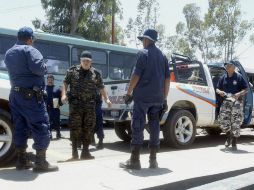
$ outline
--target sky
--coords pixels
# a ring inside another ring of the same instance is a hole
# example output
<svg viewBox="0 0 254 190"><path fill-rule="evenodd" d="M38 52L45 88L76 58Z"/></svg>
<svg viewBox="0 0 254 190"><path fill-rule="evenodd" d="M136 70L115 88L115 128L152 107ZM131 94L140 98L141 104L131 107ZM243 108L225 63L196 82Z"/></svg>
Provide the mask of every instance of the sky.
<svg viewBox="0 0 254 190"><path fill-rule="evenodd" d="M14 4L12 0L0 0L0 27L7 28L17 29L23 26L28 26L33 27L31 22L34 18L38 18L44 21L46 20L45 15L45 11L42 9L40 0L15 0ZM206 13L208 6L208 0L156 0L159 4L159 23L164 25L166 29L166 33L171 35L175 33L175 28L176 24L180 21L184 21L184 17L182 13L183 6L189 3L196 3L201 9L201 15L205 15L203 14ZM120 0L122 5L123 13L123 20L117 19L117 22L123 27L125 27L130 17L135 18L137 14L137 5L140 0ZM254 65L251 60L254 60L254 45L250 46L250 44L247 40L238 48L237 52L238 56L240 53L240 60L245 66L250 67L254 69ZM240 0L243 13L243 19L254 20L254 0Z"/></svg>

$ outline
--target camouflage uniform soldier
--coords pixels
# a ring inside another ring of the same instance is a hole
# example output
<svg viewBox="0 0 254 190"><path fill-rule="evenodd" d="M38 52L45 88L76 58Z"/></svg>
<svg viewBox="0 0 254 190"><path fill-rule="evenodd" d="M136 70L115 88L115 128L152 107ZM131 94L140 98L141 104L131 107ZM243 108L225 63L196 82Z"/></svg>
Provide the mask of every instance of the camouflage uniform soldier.
<svg viewBox="0 0 254 190"><path fill-rule="evenodd" d="M90 137L93 133L96 120L95 111L96 89L104 89L104 87L100 73L92 67L91 68L92 57L91 53L87 51L82 51L80 58L80 65L74 66L68 70L64 80L62 99L63 103L68 99L69 103L70 123L70 136L72 143L72 159L78 159L78 154L77 145L79 138L82 141L83 147L81 154L80 159L94 159L94 156L91 155L89 151L89 146L91 139ZM67 97L66 93L67 89L69 84L70 91Z"/></svg>
<svg viewBox="0 0 254 190"><path fill-rule="evenodd" d="M232 143L232 150L237 150L236 141L240 134L240 127L243 121L243 97L247 91L247 85L241 74L235 72L235 68L234 63L231 61L224 64L228 73L223 75L220 79L217 85L217 89L216 91L220 96L224 98L223 102L220 109L219 120L220 127L222 131L226 133L227 138L225 144L226 147L229 147Z"/></svg>

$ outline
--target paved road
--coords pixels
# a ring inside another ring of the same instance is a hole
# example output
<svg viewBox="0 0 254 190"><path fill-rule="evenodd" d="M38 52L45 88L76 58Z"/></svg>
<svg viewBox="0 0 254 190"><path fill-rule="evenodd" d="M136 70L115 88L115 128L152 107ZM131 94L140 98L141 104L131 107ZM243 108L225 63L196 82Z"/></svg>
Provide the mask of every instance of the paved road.
<svg viewBox="0 0 254 190"><path fill-rule="evenodd" d="M254 132L249 129L245 129L239 143L239 150L235 152L225 149L223 145L225 136L213 137L205 136L201 134L190 148L185 150L177 150L169 148L162 144L158 159L160 168L155 170L148 168L148 159L147 140L144 144L141 157L142 170L139 171L125 170L119 168L117 163L129 159L129 145L120 141L111 129L106 129L105 149L97 151L94 146L91 146L91 151L96 158L95 160L71 162L57 163L58 161L62 161L70 158L71 152L68 130L62 133L67 139L53 140L48 151L48 160L59 165L60 171L58 172L43 174L35 174L30 171L17 171L12 167L0 169L0 188L4 190L25 189L42 190L55 188L79 190L80 189L114 189L118 190L123 189L165 189L180 190L184 189L203 190L213 190L250 189L254 189ZM30 141L30 148L32 141Z"/></svg>

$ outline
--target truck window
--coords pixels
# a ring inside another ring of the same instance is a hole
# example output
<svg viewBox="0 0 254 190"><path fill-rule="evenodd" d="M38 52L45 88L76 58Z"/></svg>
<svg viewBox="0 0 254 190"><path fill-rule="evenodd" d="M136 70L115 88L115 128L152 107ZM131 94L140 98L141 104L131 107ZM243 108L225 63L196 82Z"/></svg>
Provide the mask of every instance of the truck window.
<svg viewBox="0 0 254 190"><path fill-rule="evenodd" d="M175 71L176 81L190 84L203 85L207 85L205 76L201 64L196 62L179 62L175 64Z"/></svg>
<svg viewBox="0 0 254 190"><path fill-rule="evenodd" d="M209 67L209 70L211 75L214 88L216 88L218 82L221 76L225 74L226 73L226 69L225 71L224 67Z"/></svg>

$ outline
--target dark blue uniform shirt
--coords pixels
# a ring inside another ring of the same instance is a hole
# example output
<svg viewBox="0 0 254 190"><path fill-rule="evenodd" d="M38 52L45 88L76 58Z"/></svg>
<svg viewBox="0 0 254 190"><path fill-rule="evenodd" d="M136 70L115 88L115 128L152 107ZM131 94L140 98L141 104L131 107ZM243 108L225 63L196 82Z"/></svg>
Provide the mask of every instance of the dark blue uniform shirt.
<svg viewBox="0 0 254 190"><path fill-rule="evenodd" d="M47 71L46 64L44 63L42 54L35 48L20 41L16 41L18 42L10 49L6 52L5 59L5 63L10 77L11 85L12 87L16 86L20 87L31 88L34 86L38 86L43 87L45 83L44 80L44 75L45 75Z"/></svg>
<svg viewBox="0 0 254 190"><path fill-rule="evenodd" d="M47 84L46 88L47 94L47 107L49 108L53 108L53 98L58 98L58 99L61 105L60 99L61 101L61 90L60 88L53 85L54 86L48 86Z"/></svg>
<svg viewBox="0 0 254 190"><path fill-rule="evenodd" d="M147 47L139 52L137 56L137 61L134 70L134 74L140 77L140 78L136 86L133 91L133 95L134 101L140 101L150 103L163 103L164 99L164 83L165 79L170 77L169 67L167 58L166 57L155 45L156 44L152 44Z"/></svg>
<svg viewBox="0 0 254 190"><path fill-rule="evenodd" d="M217 85L217 88L220 90L225 91L223 92L234 94L239 92L247 88L247 84L243 78L241 74L235 72L232 77L229 77L227 73L222 76L219 81Z"/></svg>

